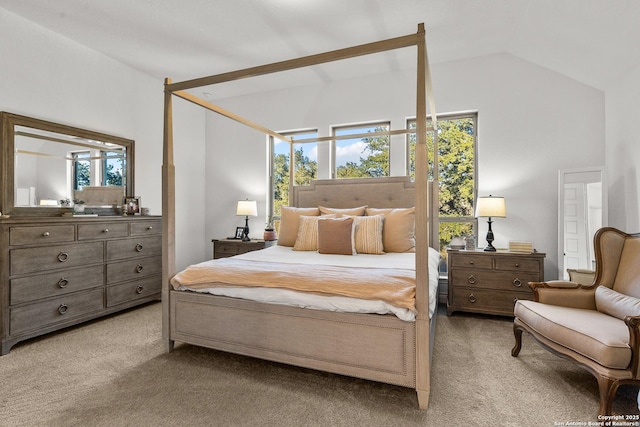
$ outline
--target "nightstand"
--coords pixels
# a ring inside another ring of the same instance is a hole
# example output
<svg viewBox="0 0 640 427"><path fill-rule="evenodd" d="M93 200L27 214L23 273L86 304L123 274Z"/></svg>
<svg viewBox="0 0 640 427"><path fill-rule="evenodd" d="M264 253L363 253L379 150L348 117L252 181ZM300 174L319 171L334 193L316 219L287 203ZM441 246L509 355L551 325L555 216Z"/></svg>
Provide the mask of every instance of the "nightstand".
<svg viewBox="0 0 640 427"><path fill-rule="evenodd" d="M238 239L212 239L213 249L213 259L223 258L263 249L268 246L266 243L272 243L257 239L246 242Z"/></svg>
<svg viewBox="0 0 640 427"><path fill-rule="evenodd" d="M529 287L528 282L544 281L544 253L521 253L502 251L493 252L454 250L448 250L448 286L447 309L448 316L455 311L463 311L490 314L512 316L515 303L518 299L533 300L533 293Z"/></svg>

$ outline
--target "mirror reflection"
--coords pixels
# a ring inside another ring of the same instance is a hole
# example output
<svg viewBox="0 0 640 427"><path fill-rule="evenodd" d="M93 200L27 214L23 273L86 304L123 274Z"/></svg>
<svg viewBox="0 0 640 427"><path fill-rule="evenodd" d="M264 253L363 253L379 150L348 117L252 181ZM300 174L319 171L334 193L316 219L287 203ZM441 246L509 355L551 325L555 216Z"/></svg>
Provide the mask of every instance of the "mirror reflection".
<svg viewBox="0 0 640 427"><path fill-rule="evenodd" d="M126 147L111 143L16 126L14 130L15 140L15 207L54 206L69 206L76 201L86 202L82 198L85 187L118 187L118 201L112 201L117 204L125 197L126 173Z"/></svg>
<svg viewBox="0 0 640 427"><path fill-rule="evenodd" d="M595 256L593 244L593 237L598 229L607 225L607 201L604 168L600 167L591 168L560 170L559 198L559 278L565 280L570 279L566 269L595 270Z"/></svg>

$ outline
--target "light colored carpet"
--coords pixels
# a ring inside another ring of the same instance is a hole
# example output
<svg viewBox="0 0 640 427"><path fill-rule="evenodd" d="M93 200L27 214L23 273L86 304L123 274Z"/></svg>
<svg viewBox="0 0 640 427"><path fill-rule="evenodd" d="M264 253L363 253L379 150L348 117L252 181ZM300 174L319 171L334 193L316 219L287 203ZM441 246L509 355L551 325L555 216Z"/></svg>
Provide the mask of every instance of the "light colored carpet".
<svg viewBox="0 0 640 427"><path fill-rule="evenodd" d="M172 353L165 353L161 335L161 305L156 303L16 345L8 355L0 357L0 426L361 426L386 425L411 426L554 426L569 422L597 422L598 393L595 378L577 366L546 351L525 335L520 357L514 358L509 354L514 342L511 319L465 314L439 315L432 370L430 407L425 411L418 410L415 392L409 389L293 367L186 345L178 344ZM623 386L618 392L613 409L619 414L638 414L636 399L638 388Z"/></svg>

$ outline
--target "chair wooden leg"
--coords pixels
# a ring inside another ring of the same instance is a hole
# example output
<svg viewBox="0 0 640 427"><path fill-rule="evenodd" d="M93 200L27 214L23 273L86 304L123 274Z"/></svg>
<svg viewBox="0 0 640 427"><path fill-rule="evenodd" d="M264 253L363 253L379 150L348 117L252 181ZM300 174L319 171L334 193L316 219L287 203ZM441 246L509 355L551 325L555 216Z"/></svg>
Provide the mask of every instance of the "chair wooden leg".
<svg viewBox="0 0 640 427"><path fill-rule="evenodd" d="M597 380L598 384L600 397L599 408L599 415L611 415L612 411L612 403L618 388L619 384L617 380L612 379L608 377L601 376L597 376Z"/></svg>
<svg viewBox="0 0 640 427"><path fill-rule="evenodd" d="M518 356L521 349L522 343L522 337L523 329L514 324L513 328L515 340L515 344L511 352L512 357L516 357Z"/></svg>

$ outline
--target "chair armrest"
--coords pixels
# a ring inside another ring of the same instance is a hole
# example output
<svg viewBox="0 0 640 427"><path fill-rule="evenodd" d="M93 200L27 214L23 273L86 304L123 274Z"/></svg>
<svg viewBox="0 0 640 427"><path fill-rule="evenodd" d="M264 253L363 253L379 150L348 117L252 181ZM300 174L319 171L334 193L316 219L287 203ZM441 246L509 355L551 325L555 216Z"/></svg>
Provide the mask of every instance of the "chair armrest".
<svg viewBox="0 0 640 427"><path fill-rule="evenodd" d="M625 316L624 321L629 330L629 337L630 335L629 343L632 353L631 363L629 368L631 371L635 379L640 378L640 371L639 373L640 365L640 316Z"/></svg>
<svg viewBox="0 0 640 427"><path fill-rule="evenodd" d="M529 285L534 294L534 301L554 305L567 307L596 310L595 295L595 291L596 287L591 285L583 285L573 282L558 280L543 282L530 282Z"/></svg>

